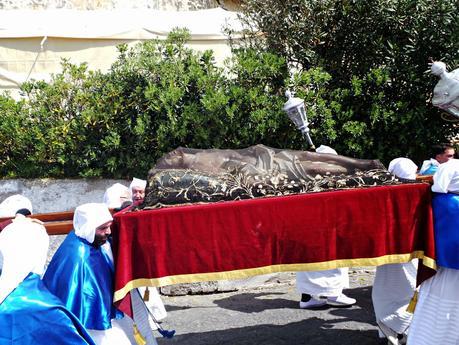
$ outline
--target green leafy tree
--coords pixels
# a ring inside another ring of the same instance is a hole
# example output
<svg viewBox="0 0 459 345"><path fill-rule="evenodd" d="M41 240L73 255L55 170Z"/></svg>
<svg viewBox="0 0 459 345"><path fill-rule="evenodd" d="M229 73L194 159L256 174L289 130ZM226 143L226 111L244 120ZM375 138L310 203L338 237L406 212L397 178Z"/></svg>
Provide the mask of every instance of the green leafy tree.
<svg viewBox="0 0 459 345"><path fill-rule="evenodd" d="M427 155L428 148L434 143L449 141L458 130L440 118L440 111L432 107L429 102L436 79L426 72L431 59L442 60L456 68L459 64L459 2L450 0L421 1L403 0L298 0L276 1L246 0L244 4L241 19L246 25L247 31L243 45L269 51L284 57L293 68L307 70L313 67L320 67L332 77L327 84L328 102L335 104L333 118L337 127L335 146L340 153L363 157L376 157L387 161L396 156L406 155L418 161Z"/></svg>
<svg viewBox="0 0 459 345"><path fill-rule="evenodd" d="M130 48L124 45L119 47L119 57L106 73L88 71L86 64L75 65L63 60L62 72L53 76L50 82L32 81L21 86L26 98L18 103L5 95L0 98L0 134L5 135L0 145L0 153L6 158L1 161L0 172L1 176L28 177L107 177L118 178L134 176L145 176L158 158L179 146L198 148L242 148L260 143L279 148L305 149L307 143L282 110L285 100L284 92L288 88L296 90L298 96L305 99L307 115L312 124L312 135L316 143L336 144L341 142L357 151L362 141L369 139L364 123L353 120L351 111L343 106L350 93L348 88L335 88L331 102L329 93L332 76L321 68L312 68L290 73L285 57L252 48L236 50L224 67L217 67L210 51L196 52L185 46L189 35L186 31L177 29L164 41L156 40L144 42ZM354 79L352 93L365 99L366 87L372 83L376 85L386 82L386 78L375 71L370 79ZM343 134L346 130L349 134L347 140Z"/></svg>

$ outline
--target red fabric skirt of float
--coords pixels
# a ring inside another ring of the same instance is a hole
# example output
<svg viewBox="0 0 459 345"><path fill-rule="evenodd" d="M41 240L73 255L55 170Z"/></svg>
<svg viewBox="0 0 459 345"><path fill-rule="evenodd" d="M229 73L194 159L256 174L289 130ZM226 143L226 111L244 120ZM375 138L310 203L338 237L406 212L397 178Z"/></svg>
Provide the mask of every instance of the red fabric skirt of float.
<svg viewBox="0 0 459 345"><path fill-rule="evenodd" d="M142 286L161 286L173 284L228 279L237 279L255 275L286 271L325 270L339 267L368 266L405 262L413 258L421 258L426 266L435 269L435 253L430 186L426 184L405 184L394 186L387 186L316 193L164 208L115 215L113 230L116 263L115 300L121 308L129 313L125 297L131 289Z"/></svg>

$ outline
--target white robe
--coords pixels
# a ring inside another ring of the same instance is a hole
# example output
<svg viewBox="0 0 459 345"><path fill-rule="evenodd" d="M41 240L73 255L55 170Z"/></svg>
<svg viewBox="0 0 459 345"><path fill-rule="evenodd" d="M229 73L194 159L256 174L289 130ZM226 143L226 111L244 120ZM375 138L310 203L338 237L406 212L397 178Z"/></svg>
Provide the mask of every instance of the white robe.
<svg viewBox="0 0 459 345"><path fill-rule="evenodd" d="M97 345L137 345L134 336L134 321L129 316L125 315L123 319L112 319L112 328L107 330L87 330ZM131 293L132 303L135 323L140 333L146 342L146 345L157 345L157 342L153 335L148 314L145 305L141 299L140 295L134 290Z"/></svg>
<svg viewBox="0 0 459 345"><path fill-rule="evenodd" d="M149 300L144 302L145 304L151 312L156 320L159 321L167 317L167 313L158 291L155 287L149 287ZM138 287L141 296L144 296L146 288L144 287ZM156 326L152 320L150 320L151 327L155 330Z"/></svg>
<svg viewBox="0 0 459 345"><path fill-rule="evenodd" d="M118 320L112 319L112 328L105 330L97 330L87 329L88 333L90 334L94 341L98 345L137 345L133 337L132 326L132 320L126 316L122 319Z"/></svg>
<svg viewBox="0 0 459 345"><path fill-rule="evenodd" d="M336 269L320 271L300 272L296 273L296 280L297 290L302 294L308 294L316 296L323 296L328 297L341 295L343 289L349 287L348 268L340 268Z"/></svg>
<svg viewBox="0 0 459 345"><path fill-rule="evenodd" d="M437 273L431 278L421 284L418 301L410 328L408 338L408 345L431 345L435 344L450 345L459 345L459 270L451 269L440 267Z"/></svg>
<svg viewBox="0 0 459 345"><path fill-rule="evenodd" d="M377 267L372 290L372 298L376 319L377 321L381 322L398 334L402 334L406 332L411 322L412 314L406 311L408 305L414 293L416 287L417 259L407 263L382 265Z"/></svg>
<svg viewBox="0 0 459 345"><path fill-rule="evenodd" d="M137 345L137 344L134 338L134 322L135 322L140 333L146 341L146 345L157 345L157 342L152 332L152 329L157 329L157 325L150 318L146 309L148 306L143 302L139 293L135 289L131 291L131 299L134 317L134 321L130 317L126 315L121 319L112 319L112 328L110 329L101 331L97 330L88 330L97 345L129 345L127 344ZM113 253L110 244L107 242L101 246L101 247L113 263ZM157 298L153 300L153 306L157 305L157 299L159 299L160 304L165 311L164 307L157 291L154 289L157 295Z"/></svg>

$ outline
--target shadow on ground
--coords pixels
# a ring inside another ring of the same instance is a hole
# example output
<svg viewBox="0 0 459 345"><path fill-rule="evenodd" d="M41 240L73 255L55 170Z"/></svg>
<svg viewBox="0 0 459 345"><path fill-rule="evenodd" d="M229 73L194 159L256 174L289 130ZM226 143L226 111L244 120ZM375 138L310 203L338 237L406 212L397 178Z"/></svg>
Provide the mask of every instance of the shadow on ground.
<svg viewBox="0 0 459 345"><path fill-rule="evenodd" d="M192 316L198 319L192 320L188 318L182 321L195 325L186 331L183 322L176 336L172 339L158 339L159 345L177 344L190 345L301 345L374 345L381 344L378 339L371 299L371 287L367 286L346 290L346 294L357 299L357 304L349 308L327 308L323 310L299 310L296 293L288 293L264 291L246 292L223 297L217 295L213 296L213 304L217 308L210 314L198 314ZM234 318L251 320L256 319L262 320L256 325L252 323L246 327L241 327L241 321L235 326ZM199 325L207 324L214 321L216 331L212 331L199 329ZM226 317L217 317L216 313L223 313ZM174 316L166 323L174 324ZM175 306L165 306L169 310ZM209 310L207 304L203 310Z"/></svg>
<svg viewBox="0 0 459 345"><path fill-rule="evenodd" d="M215 300L214 303L220 308L247 313L259 313L265 311L265 310L287 308L298 309L299 300L300 296L298 294L298 299L297 301L285 298L277 298L274 296L285 296L285 294L281 292L259 292L255 293L241 293L225 298ZM357 302L356 306L359 306L361 309L373 311L371 296L371 287L361 287L359 288L349 289L345 291L346 295L355 298ZM327 306L318 309L323 310L329 310L336 315L345 314L352 310L348 308L335 308Z"/></svg>
<svg viewBox="0 0 459 345"><path fill-rule="evenodd" d="M315 318L310 318L299 322L295 322L280 326L276 326L265 324L254 326L239 328L181 335L177 335L172 339L158 339L159 345L176 344L211 345L252 345L256 344L269 345L329 345L333 344L348 345L375 345L379 343L377 339L377 330L371 330L338 329L334 328L335 321L331 322Z"/></svg>

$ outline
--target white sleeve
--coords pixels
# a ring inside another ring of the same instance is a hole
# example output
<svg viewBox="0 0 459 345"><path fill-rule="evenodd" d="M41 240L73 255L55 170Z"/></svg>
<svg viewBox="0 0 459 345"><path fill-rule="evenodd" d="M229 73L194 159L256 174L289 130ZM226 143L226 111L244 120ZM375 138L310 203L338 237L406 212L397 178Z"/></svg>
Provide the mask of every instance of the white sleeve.
<svg viewBox="0 0 459 345"><path fill-rule="evenodd" d="M443 193L448 193L449 186L452 180L458 172L458 171L455 167L456 164L452 164L448 163L444 163L440 165L437 171L433 177L434 183L432 187L432 192Z"/></svg>

